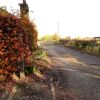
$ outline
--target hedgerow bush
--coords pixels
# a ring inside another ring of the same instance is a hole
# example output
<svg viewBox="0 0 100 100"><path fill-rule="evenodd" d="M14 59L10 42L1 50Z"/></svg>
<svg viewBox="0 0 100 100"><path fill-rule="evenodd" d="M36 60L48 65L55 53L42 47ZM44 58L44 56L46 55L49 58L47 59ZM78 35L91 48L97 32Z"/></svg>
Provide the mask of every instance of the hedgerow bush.
<svg viewBox="0 0 100 100"><path fill-rule="evenodd" d="M77 48L80 48L80 41L76 40L75 39L74 43Z"/></svg>
<svg viewBox="0 0 100 100"><path fill-rule="evenodd" d="M11 15L8 16L0 15L0 73L1 75L10 76L13 72L20 71L22 66L21 67L21 62L24 61L26 65L31 63L29 58L33 51L34 47L34 36L35 32L37 36L37 32L34 25L27 19L20 19L15 16ZM37 41L36 39L35 42Z"/></svg>
<svg viewBox="0 0 100 100"><path fill-rule="evenodd" d="M82 48L86 48L89 44L89 41L81 41L81 46Z"/></svg>

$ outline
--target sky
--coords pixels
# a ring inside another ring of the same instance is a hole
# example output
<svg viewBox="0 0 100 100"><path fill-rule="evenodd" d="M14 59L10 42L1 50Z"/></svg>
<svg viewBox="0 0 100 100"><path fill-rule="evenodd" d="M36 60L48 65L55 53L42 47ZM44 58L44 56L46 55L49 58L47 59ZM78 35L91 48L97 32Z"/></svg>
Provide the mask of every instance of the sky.
<svg viewBox="0 0 100 100"><path fill-rule="evenodd" d="M42 36L48 34L52 34L57 33L62 37L64 37L69 36L73 38L74 37L93 37L100 36L100 0L26 0L29 6L30 12L30 18L34 21L36 25L38 30L39 36ZM19 9L18 3L22 3L22 0L0 0L0 6L7 6L7 10L10 11L12 6L13 9ZM58 22L59 24L59 33L58 30Z"/></svg>

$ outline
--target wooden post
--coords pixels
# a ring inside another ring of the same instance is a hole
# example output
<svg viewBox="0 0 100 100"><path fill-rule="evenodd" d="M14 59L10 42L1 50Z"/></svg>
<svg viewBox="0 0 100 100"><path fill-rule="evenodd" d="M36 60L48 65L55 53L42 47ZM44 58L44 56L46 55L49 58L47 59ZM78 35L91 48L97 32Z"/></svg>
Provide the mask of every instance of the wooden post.
<svg viewBox="0 0 100 100"><path fill-rule="evenodd" d="M25 67L24 60L24 53L22 51L22 59L21 66L22 68L20 72L20 78L21 80L25 78L24 67ZM22 40L22 36L20 34L21 46L23 44Z"/></svg>

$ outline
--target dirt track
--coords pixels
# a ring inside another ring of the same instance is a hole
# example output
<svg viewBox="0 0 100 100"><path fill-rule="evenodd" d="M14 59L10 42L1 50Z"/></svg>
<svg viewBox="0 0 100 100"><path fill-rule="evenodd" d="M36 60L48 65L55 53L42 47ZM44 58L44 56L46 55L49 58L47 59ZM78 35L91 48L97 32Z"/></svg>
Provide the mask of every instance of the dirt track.
<svg viewBox="0 0 100 100"><path fill-rule="evenodd" d="M42 43L42 45L47 52L49 57L51 61L51 63L54 67L54 72L55 74L53 76L53 81L55 89L55 92L57 100L100 100L100 57L93 56L88 54L77 51L67 48L62 45L58 44L54 44L49 42L50 43ZM60 88L61 86L61 90Z"/></svg>

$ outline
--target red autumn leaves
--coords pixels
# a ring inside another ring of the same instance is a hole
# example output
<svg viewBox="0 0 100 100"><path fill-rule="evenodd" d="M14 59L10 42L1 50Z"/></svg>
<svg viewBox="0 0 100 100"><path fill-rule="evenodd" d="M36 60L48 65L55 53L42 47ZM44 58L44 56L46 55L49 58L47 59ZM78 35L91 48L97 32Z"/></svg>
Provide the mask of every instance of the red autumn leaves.
<svg viewBox="0 0 100 100"><path fill-rule="evenodd" d="M33 40L32 40L33 38L30 33L32 31L28 28L29 22L24 20L24 22L18 18L14 16L1 16L0 14L0 74L7 75L9 75L14 72L17 71L20 66L20 62L24 60L25 62L29 62L31 61L27 61L27 58L31 55L32 51L32 44ZM25 21L27 26L26 28L25 23ZM30 30L30 32L28 31Z"/></svg>

